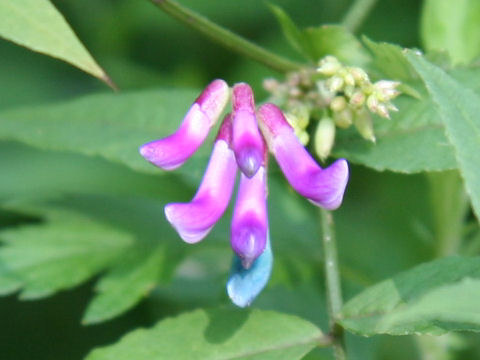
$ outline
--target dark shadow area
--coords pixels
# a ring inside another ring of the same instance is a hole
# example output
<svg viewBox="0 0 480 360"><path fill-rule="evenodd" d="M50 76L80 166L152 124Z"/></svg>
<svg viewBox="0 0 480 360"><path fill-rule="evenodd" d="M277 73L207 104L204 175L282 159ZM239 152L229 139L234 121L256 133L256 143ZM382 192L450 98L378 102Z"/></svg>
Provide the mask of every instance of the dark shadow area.
<svg viewBox="0 0 480 360"><path fill-rule="evenodd" d="M88 301L91 297L92 282L71 291L63 292L49 298L37 301L19 301L13 296L0 298L0 359L5 360L68 360L82 360L90 350L95 347L112 343L128 331L135 327L150 325L148 308L144 302L128 313L113 320L99 325L91 326L82 326L80 322Z"/></svg>

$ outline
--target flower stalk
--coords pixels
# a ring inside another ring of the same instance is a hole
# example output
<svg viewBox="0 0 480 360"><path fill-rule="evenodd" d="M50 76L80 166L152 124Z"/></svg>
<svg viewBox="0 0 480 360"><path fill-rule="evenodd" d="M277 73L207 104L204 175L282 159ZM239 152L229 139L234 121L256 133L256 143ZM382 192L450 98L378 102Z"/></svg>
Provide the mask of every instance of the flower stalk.
<svg viewBox="0 0 480 360"><path fill-rule="evenodd" d="M271 52L241 37L187 8L172 0L151 0L153 4L172 17L182 22L195 30L226 48L236 52L242 55L266 66L276 71L283 73L300 69L302 64L297 63Z"/></svg>
<svg viewBox="0 0 480 360"><path fill-rule="evenodd" d="M346 354L345 350L343 329L338 323L339 315L343 304L340 278L336 244L336 239L334 229L334 223L332 214L327 210L319 208L322 228L322 234L324 261L326 280L326 287L327 303L330 326L330 331L333 338L333 348L336 360L346 360Z"/></svg>
<svg viewBox="0 0 480 360"><path fill-rule="evenodd" d="M356 32L360 27L371 11L376 4L377 0L355 0L354 2L345 15L340 23L352 32Z"/></svg>

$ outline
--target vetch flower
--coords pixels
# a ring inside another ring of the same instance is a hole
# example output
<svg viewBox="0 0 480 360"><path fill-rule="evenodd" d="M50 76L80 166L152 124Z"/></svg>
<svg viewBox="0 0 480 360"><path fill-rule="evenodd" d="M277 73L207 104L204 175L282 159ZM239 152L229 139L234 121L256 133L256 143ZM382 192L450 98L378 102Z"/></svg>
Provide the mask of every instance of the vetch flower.
<svg viewBox="0 0 480 360"><path fill-rule="evenodd" d="M273 257L268 234L265 249L261 255L256 259L248 269L244 268L242 259L236 256L234 258L230 275L227 284L227 291L228 295L234 304L240 307L245 307L250 305L266 285L270 277L273 265Z"/></svg>
<svg viewBox="0 0 480 360"><path fill-rule="evenodd" d="M272 152L284 174L294 189L300 194L308 199L315 204L329 210L337 209L341 204L348 179L348 165L345 159L338 160L328 167L323 169L317 164L295 135L293 130L278 107L272 104L266 104L261 106L258 112L260 127L270 150Z"/></svg>
<svg viewBox="0 0 480 360"><path fill-rule="evenodd" d="M237 171L237 166L234 154L231 148L231 137L232 127L231 116L229 113L225 118L219 130L207 168L198 190L191 202L187 203L176 203L165 205L165 214L167 219L177 231L182 239L189 243L194 243L203 239L209 232L225 211L231 198Z"/></svg>
<svg viewBox="0 0 480 360"><path fill-rule="evenodd" d="M187 243L196 243L205 237L226 210L232 194L238 167L241 171L239 187L233 213L230 236L232 248L235 254L227 288L228 295L237 306L244 307L249 305L266 285L270 276L273 260L269 237L267 207L267 145L293 188L312 202L327 209L336 209L342 200L348 178L348 166L346 160L340 159L324 170L316 163L301 143L280 109L272 104L263 105L256 113L252 89L246 83L240 83L233 86L232 97L233 112L225 117L220 127L204 177L193 199L187 203L173 203L165 205L165 217ZM151 142L142 146L139 151L147 160L167 171L182 165L197 149L206 138L209 130L223 111L229 95L228 85L223 80L215 80L208 86L191 107L177 132L163 139ZM332 134L325 138L327 131L320 128L317 146L332 147ZM305 116L294 115L298 129L305 131L308 120L309 109L304 108ZM387 85L384 96L390 95ZM334 120L329 119L330 131ZM347 103L339 105L347 109Z"/></svg>
<svg viewBox="0 0 480 360"><path fill-rule="evenodd" d="M267 206L266 201L267 197L266 166L265 159L257 172L251 179L247 178L242 172L231 226L231 244L234 251L242 261L242 265L246 269L250 268L255 259L261 255L265 248L267 240L268 225ZM266 151L262 158L266 159Z"/></svg>
<svg viewBox="0 0 480 360"><path fill-rule="evenodd" d="M210 129L215 123L221 114L229 99L229 87L225 81L217 79L210 83L190 108L178 130L173 134L165 138L148 143L140 147L140 154L147 160L157 166L165 170L172 170L177 168L183 164L200 146L206 138Z"/></svg>
<svg viewBox="0 0 480 360"><path fill-rule="evenodd" d="M233 147L239 168L249 178L254 176L262 163L263 157L263 149L264 145L262 137L258 128L256 119L254 98L252 90L248 84L242 83L234 85L232 95L233 117Z"/></svg>

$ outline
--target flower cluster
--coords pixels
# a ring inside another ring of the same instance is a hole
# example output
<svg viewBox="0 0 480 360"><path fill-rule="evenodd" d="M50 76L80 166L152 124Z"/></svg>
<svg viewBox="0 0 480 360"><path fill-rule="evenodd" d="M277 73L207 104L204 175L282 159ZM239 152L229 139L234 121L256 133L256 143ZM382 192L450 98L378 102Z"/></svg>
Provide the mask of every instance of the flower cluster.
<svg viewBox="0 0 480 360"><path fill-rule="evenodd" d="M353 124L363 138L374 142L375 138L372 119L370 113L374 113L383 118L390 118L389 112L398 110L390 101L401 93L396 88L401 84L395 81L383 80L372 83L367 73L360 67L346 66L333 56L325 56L319 63L317 69L305 69L289 74L285 82L279 82L273 79L265 79L264 86L272 95L272 100L286 107L286 117L303 144L307 144L310 140L306 129L312 119L319 121L316 127L314 140L315 150L319 157L323 159L329 156L335 140L336 127L347 128Z"/></svg>
<svg viewBox="0 0 480 360"><path fill-rule="evenodd" d="M165 216L183 240L189 243L196 243L205 237L224 213L232 195L238 170L240 170L240 180L232 218L230 240L235 256L227 286L228 295L236 305L243 307L249 305L267 283L271 272L273 260L269 237L267 207L267 149L273 154L286 177L295 190L314 204L329 209L335 209L341 204L348 179L348 166L346 160L341 159L324 169L317 164L301 143L280 109L272 104L266 104L256 109L252 90L249 85L242 83L234 85L232 91L223 80L215 80L207 86L188 111L181 125L175 133L165 138L148 143L140 147L141 156L164 170L172 170L182 165L200 146L206 138L210 129L220 117L231 95L232 111L225 116L215 139L211 156L199 188L191 201L187 203L173 203L165 206Z"/></svg>

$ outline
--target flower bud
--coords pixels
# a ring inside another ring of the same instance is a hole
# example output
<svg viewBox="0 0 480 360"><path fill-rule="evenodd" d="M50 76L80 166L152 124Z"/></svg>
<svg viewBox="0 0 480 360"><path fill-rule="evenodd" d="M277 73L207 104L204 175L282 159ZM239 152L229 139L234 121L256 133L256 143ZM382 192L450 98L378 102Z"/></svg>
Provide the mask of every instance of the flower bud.
<svg viewBox="0 0 480 360"><path fill-rule="evenodd" d="M372 119L369 113L363 109L356 113L356 115L354 118L354 124L362 137L367 140L374 142L376 141L373 126Z"/></svg>
<svg viewBox="0 0 480 360"><path fill-rule="evenodd" d="M333 93L335 93L341 90L343 90L342 89L344 85L344 79L341 77L337 76L333 76L326 81L326 85L328 90Z"/></svg>
<svg viewBox="0 0 480 360"><path fill-rule="evenodd" d="M318 72L326 76L332 76L337 73L336 72L342 68L342 66L338 59L333 56L326 56L320 61L319 68L317 68L317 72Z"/></svg>
<svg viewBox="0 0 480 360"><path fill-rule="evenodd" d="M335 138L335 125L334 121L330 118L326 117L321 119L318 124L315 133L314 142L315 150L320 159L325 160L329 155L333 146Z"/></svg>
<svg viewBox="0 0 480 360"><path fill-rule="evenodd" d="M341 128L347 128L352 125L353 119L353 114L351 109L347 107L343 110L334 114L334 117L335 125Z"/></svg>
<svg viewBox="0 0 480 360"><path fill-rule="evenodd" d="M347 105L347 102L344 96L337 96L331 101L330 106L331 110L334 112L339 112L345 109Z"/></svg>
<svg viewBox="0 0 480 360"><path fill-rule="evenodd" d="M357 91L353 93L350 98L350 104L354 106L355 107L361 107L365 102L365 95L364 93L360 91Z"/></svg>
<svg viewBox="0 0 480 360"><path fill-rule="evenodd" d="M264 143L258 127L255 112L255 107L252 89L246 83L240 83L233 87L232 101L233 105L233 140L232 144L239 168L248 178L253 177L259 168L264 162Z"/></svg>

